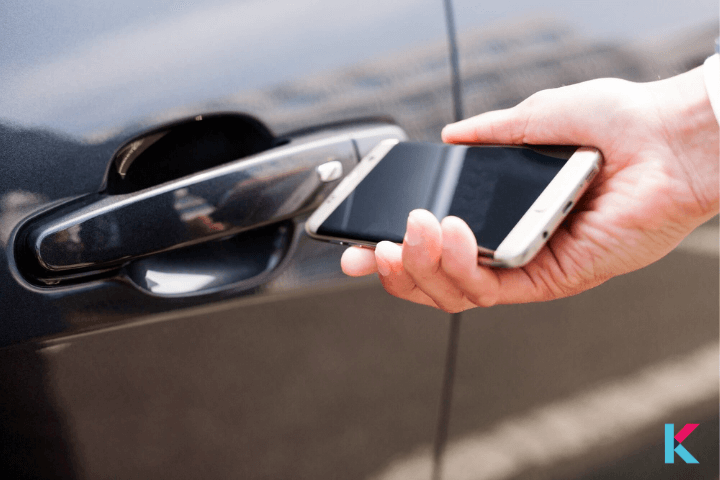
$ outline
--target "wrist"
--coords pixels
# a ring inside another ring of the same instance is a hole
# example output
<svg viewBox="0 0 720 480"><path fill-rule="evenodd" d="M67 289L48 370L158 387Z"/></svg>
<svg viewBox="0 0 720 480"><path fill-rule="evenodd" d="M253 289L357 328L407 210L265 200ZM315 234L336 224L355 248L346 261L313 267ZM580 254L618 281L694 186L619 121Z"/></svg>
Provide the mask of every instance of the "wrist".
<svg viewBox="0 0 720 480"><path fill-rule="evenodd" d="M720 54L717 53L707 58L702 67L706 90L713 110L716 118L720 123Z"/></svg>
<svg viewBox="0 0 720 480"><path fill-rule="evenodd" d="M698 217L698 221L704 221L717 214L720 204L720 127L716 118L706 89L702 66L666 80L653 83L653 89L669 146L672 152L672 160L678 176L684 179L692 192L696 204L689 206L688 213Z"/></svg>

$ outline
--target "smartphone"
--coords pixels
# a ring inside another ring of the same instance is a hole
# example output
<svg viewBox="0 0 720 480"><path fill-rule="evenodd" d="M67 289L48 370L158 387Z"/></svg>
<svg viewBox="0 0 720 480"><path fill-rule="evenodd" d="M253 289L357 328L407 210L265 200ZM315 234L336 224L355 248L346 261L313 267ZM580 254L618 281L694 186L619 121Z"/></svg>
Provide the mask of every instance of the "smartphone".
<svg viewBox="0 0 720 480"><path fill-rule="evenodd" d="M566 146L467 146L385 140L371 150L324 201L305 223L306 231L313 238L348 245L374 246L383 239L402 244L409 212L417 208L428 209L439 219L453 214L467 223L478 241L478 263L507 267L522 266L531 260L576 203L600 168L601 154L594 148Z"/></svg>

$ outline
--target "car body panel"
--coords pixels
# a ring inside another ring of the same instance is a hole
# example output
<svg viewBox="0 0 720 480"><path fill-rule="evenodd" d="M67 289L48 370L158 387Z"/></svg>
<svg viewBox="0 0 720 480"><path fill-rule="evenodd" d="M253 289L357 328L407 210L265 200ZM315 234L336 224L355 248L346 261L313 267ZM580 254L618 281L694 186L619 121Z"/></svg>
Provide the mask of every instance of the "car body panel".
<svg viewBox="0 0 720 480"><path fill-rule="evenodd" d="M69 285L32 285L22 279L29 258L15 253L17 226L42 210L105 190L114 155L135 138L170 123L214 113L235 112L256 118L278 138L297 132L327 132L392 121L415 140L439 140L440 127L453 119L443 13L440 2L332 2L202 2L191 4L156 2L106 4L9 2L1 6L0 151L5 173L0 182L0 305L2 345L2 380L5 399L3 469L18 477L125 478L365 478L398 454L433 440L446 340L446 314L405 304L382 293L373 279L349 279L339 271L341 247L307 239L302 227L307 210L283 224L153 256L131 263L118 276ZM264 244L282 238L290 242L270 274L200 294L157 295L150 283L142 284L148 271L190 275L202 261L219 274L250 267ZM359 156L384 137L350 137ZM418 94L423 95L424 118L417 120ZM415 377L406 374L414 365L422 371Z"/></svg>
<svg viewBox="0 0 720 480"><path fill-rule="evenodd" d="M39 288L21 280L12 242L20 224L44 208L104 190L114 156L134 138L170 123L211 113L235 112L253 116L278 137L302 130L393 121L413 140L440 141L440 129L453 119L450 67L442 2L194 2L4 2L0 9L0 154L4 167L0 182L0 340L0 377L3 469L16 477L119 478L430 478L450 316L388 296L375 278L349 279L338 271L342 247L310 240L302 232L303 214L287 225L291 244L277 268L254 285L242 284L200 295L153 296L150 284L138 286L148 269L166 273L180 264L171 251L130 264L120 276L67 288ZM449 440L444 461L444 478L576 478L622 459L629 472L639 466L627 452L661 449L652 433L654 422L711 421L713 401L696 385L689 400L629 431L621 429L608 437L616 449L594 443L569 455L555 453L568 443L547 443L551 448L537 451L531 442L543 434L568 442L562 430L532 429L547 411L565 419L584 394L670 361L717 348L717 226L713 223L655 267L617 279L588 294L545 304L476 310L463 315ZM692 1L683 14L638 17L655 3L638 1L626 15L614 15L609 7L555 1L547 4L547 18L514 1L495 6L455 0L464 116L513 105L535 91L606 75L644 82L692 68L711 52L717 25L704 22L707 5ZM252 244L279 238L273 231L255 231L195 250L177 249L197 261L210 255L220 264L255 255ZM691 29L661 36L671 17ZM699 370L717 372L716 361L702 355ZM488 454L499 463L466 461ZM358 152L371 148L375 139L357 143ZM583 432L592 438L592 422Z"/></svg>
<svg viewBox="0 0 720 480"><path fill-rule="evenodd" d="M687 447L703 459L692 474L713 479L718 473L717 415L718 395L718 232L717 217L697 231L675 251L654 265L618 278L581 295L544 304L507 306L464 313L456 367L455 390L444 469L445 478L460 478L465 471L483 471L475 478L675 478L676 471L663 464L663 423L699 423L697 438ZM544 7L558 15L530 15L522 19L484 20L504 9L520 10L519 2L506 2L491 11L475 1L455 0L465 116L512 106L540 89L555 88L596 78L613 77L638 82L660 80L697 67L711 54L718 34L717 5L671 3L658 10L651 2L614 2L590 5L567 2L545 2ZM403 466L419 460L408 457L396 462L396 478L402 478Z"/></svg>
<svg viewBox="0 0 720 480"><path fill-rule="evenodd" d="M123 20L115 27L105 26L109 19L96 9L81 13L70 3L55 17L19 5L5 34L14 49L5 50L6 60L0 79L6 87L0 101L3 110L2 145L11 166L3 180L2 236L9 268L3 268L3 311L23 320L42 313L42 326L27 322L4 324L3 344L90 327L100 318L132 319L135 315L216 302L243 293L238 289L202 299L179 298L162 302L127 288L122 279L87 285L87 293L54 289L39 295L8 276L16 269L9 237L21 219L54 203L104 189L110 158L130 139L166 123L218 111L238 112L254 116L278 136L324 124L377 117L392 118L415 140L438 140L440 127L452 119L442 5L401 3L393 6L371 5L377 15L339 20L361 8L338 4L330 8L307 3L277 15L276 9L254 1L236 5L207 5L201 12L164 11L164 2L134 12L129 4ZM311 243L306 257L320 257L326 275L315 275L321 283L347 282L336 267L340 248ZM279 27L297 21L293 9L302 10L303 18L312 18L325 30L322 35L298 26L287 32ZM53 30L69 23L75 14L94 22L75 36ZM299 55L297 49L313 52L303 61L281 69L276 63ZM224 86L216 85L219 74L206 63L232 61L234 66L224 65ZM330 38L341 44L323 47L335 53L313 50ZM310 275L320 267L298 268L292 275ZM352 60L340 53L345 45L355 45ZM365 27L374 40L362 41L356 37ZM249 55L256 60L249 70L242 55ZM386 29L397 17L403 20L396 29ZM49 48L53 40L61 43L66 49ZM253 45L252 49L237 47L240 37L246 40L242 45ZM419 122L415 115L418 107L426 113ZM296 237L295 246L307 244L304 237ZM159 43L143 52L139 45ZM298 28L310 37L295 38ZM311 278L298 282L312 289ZM251 288L246 294L254 296L259 292ZM171 49L168 42L183 41ZM17 37L29 40L19 46ZM376 32L385 32L381 43ZM420 107L417 91L424 96ZM160 84L158 76L168 76Z"/></svg>

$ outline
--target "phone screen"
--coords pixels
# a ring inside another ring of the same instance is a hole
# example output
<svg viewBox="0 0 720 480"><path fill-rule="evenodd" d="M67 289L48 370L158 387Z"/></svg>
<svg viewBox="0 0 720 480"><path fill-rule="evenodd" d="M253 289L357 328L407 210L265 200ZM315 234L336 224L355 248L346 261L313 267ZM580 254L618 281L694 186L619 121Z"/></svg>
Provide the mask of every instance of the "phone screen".
<svg viewBox="0 0 720 480"><path fill-rule="evenodd" d="M449 215L460 217L469 225L481 247L495 250L563 166L576 147L514 147L480 146L472 147L423 143L400 143L389 151L317 230L320 235L377 242L384 240L402 243L409 211L419 208L430 210L439 220Z"/></svg>

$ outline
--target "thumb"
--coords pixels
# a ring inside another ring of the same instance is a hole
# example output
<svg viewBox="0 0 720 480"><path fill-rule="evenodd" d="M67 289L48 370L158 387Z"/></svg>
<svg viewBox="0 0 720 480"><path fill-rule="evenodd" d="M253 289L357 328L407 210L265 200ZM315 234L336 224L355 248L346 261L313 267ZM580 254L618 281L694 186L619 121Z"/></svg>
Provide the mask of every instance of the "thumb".
<svg viewBox="0 0 720 480"><path fill-rule="evenodd" d="M614 110L632 84L627 82L615 79L600 79L565 87L537 92L513 108L489 112L446 126L442 132L442 140L447 143L480 144L539 144L599 146L598 132L606 131L611 123Z"/></svg>

